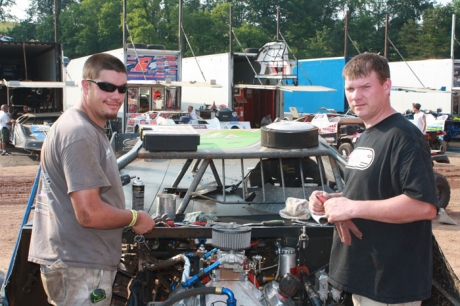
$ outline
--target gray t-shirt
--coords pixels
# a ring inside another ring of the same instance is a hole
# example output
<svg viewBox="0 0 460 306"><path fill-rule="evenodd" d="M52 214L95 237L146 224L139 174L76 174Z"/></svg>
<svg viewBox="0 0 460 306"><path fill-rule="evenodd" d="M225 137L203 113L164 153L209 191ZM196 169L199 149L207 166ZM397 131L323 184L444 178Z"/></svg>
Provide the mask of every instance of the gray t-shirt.
<svg viewBox="0 0 460 306"><path fill-rule="evenodd" d="M115 155L102 128L93 123L83 111L73 108L66 111L52 127L44 142L42 150L40 186L37 193L31 243L29 253L29 261L41 264L50 265L59 259L69 266L83 267L96 269L115 270L120 260L121 250L122 229L102 230L82 227L76 218L69 194L75 191L99 188L102 201L121 209L125 208L125 201Z"/></svg>

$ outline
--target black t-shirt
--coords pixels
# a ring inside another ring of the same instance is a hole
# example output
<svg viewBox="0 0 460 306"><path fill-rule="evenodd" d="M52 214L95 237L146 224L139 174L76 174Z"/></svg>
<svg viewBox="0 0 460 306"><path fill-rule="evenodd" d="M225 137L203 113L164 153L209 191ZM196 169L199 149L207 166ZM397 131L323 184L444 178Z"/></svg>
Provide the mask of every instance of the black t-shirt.
<svg viewBox="0 0 460 306"><path fill-rule="evenodd" d="M336 230L334 235L329 274L331 283L340 289L361 295L382 303L400 303L428 299L431 293L432 268L431 221L421 221L404 224L393 224L361 219L352 219L362 233L362 241L352 235L352 246L347 246L341 243ZM399 114L394 114L376 125L366 130L361 136L356 147L352 153L345 171L345 185L343 196L353 200L374 200L387 199L403 194L411 198L437 205L436 189L429 148L427 141L417 127Z"/></svg>

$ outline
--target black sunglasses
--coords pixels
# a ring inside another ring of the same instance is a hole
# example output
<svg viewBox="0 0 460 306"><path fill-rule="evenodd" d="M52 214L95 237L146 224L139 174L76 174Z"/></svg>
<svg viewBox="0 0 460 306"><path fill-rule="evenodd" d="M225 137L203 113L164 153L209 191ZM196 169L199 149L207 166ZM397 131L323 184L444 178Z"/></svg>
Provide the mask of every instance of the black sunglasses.
<svg viewBox="0 0 460 306"><path fill-rule="evenodd" d="M87 81L96 84L102 91L109 92L114 92L117 88L118 90L118 92L122 94L126 93L128 89L128 85L126 84L118 86L108 82L97 82L93 80L88 79Z"/></svg>

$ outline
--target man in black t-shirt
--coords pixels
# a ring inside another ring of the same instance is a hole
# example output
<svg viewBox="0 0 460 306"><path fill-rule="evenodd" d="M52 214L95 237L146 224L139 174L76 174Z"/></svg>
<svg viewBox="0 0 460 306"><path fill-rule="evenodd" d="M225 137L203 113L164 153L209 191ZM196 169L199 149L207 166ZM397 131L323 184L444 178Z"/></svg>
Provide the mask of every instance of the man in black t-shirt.
<svg viewBox="0 0 460 306"><path fill-rule="evenodd" d="M438 210L435 183L428 144L420 130L391 107L390 102L391 81L388 63L386 59L376 54L364 53L353 58L343 69L346 96L351 110L365 122L366 130L358 141L345 169L345 187L342 193L329 194L322 191L315 191L308 200L311 213L319 215L325 214L329 222L335 224L335 228L329 268L329 281L334 287L352 293L354 305L420 305L422 300L429 298L431 294L432 264L431 241L431 220L435 218ZM327 200L323 205L317 198L318 194L324 196Z"/></svg>

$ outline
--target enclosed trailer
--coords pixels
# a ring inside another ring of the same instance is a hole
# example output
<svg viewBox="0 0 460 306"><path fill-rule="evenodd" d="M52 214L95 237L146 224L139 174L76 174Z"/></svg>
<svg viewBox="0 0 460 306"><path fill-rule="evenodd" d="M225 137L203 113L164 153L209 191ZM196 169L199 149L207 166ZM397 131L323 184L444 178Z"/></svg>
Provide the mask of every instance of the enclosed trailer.
<svg viewBox="0 0 460 306"><path fill-rule="evenodd" d="M0 42L0 78L1 82L0 91L0 100L6 102L10 107L10 113L14 116L25 105L29 106L31 112L58 112L63 111L64 97L63 92L66 85L64 82L62 57L63 59L62 45L57 43L27 42L12 42Z"/></svg>
<svg viewBox="0 0 460 306"><path fill-rule="evenodd" d="M261 48L247 48L241 53L226 53L186 58L182 62L184 81L200 79L204 80L212 78L222 85L221 89L205 90L200 90L189 88L183 88L183 102L193 106L197 109L202 108L201 113L208 112L207 106L214 105L218 108L223 107L232 109L240 121L248 121L253 129L260 126L261 119L268 114L274 119L278 117L284 119L287 108L285 101L286 92L314 92L335 91L335 89L307 84L303 85L298 82L297 62L286 56L289 54L287 45L283 41L268 42Z"/></svg>
<svg viewBox="0 0 460 306"><path fill-rule="evenodd" d="M128 90L127 101L119 111L117 120L111 122L112 129L119 132L134 132L134 125L130 119L148 111L159 110L181 110L181 60L180 51L164 50L155 45L155 49L151 49L150 45L140 44L136 44L125 50L121 48L104 52L113 55L126 63L128 74ZM83 57L71 60L67 67L67 79L75 82L77 86L73 88L68 88L66 92L66 99L65 110L80 102L81 90L82 70L85 62L90 56Z"/></svg>

